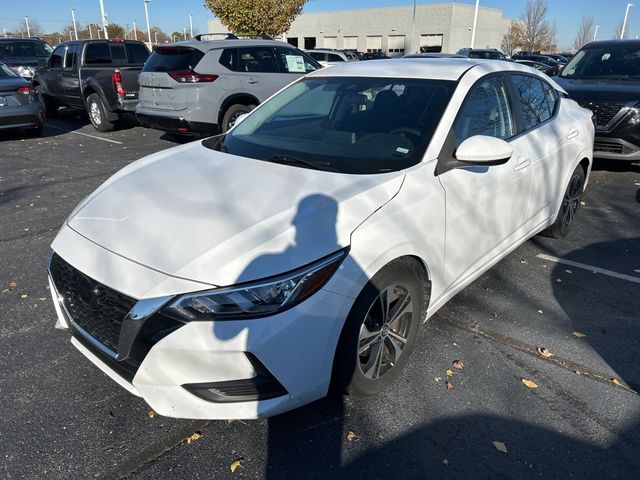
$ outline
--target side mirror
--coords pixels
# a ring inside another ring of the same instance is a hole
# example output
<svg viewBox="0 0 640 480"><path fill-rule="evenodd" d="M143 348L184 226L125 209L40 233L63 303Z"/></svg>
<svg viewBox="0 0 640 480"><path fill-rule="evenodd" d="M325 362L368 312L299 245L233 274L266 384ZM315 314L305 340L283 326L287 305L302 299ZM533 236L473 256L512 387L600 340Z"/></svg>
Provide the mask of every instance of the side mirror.
<svg viewBox="0 0 640 480"><path fill-rule="evenodd" d="M498 138L482 135L477 135L467 139L462 142L455 152L455 158L460 162L467 165L491 166L504 164L510 159L513 154L513 150L510 144L503 140Z"/></svg>

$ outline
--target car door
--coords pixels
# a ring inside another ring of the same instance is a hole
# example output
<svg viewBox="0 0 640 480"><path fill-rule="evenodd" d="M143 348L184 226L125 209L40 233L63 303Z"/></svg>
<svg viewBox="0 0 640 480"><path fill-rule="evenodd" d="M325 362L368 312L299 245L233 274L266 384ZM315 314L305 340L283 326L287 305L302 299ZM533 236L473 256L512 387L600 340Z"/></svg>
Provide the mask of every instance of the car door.
<svg viewBox="0 0 640 480"><path fill-rule="evenodd" d="M563 168L563 159L573 159L577 154L573 142L569 142L574 131L576 135L578 130L571 126L571 119L558 119L557 114L559 98L557 93L548 83L536 76L523 73L509 73L509 77L513 88L515 103L519 113L523 133L520 140L526 150L530 153L531 167L531 188L525 211L526 219L533 227L554 215L558 199L564 189L562 172Z"/></svg>
<svg viewBox="0 0 640 480"><path fill-rule="evenodd" d="M454 137L456 147L466 139L476 135L485 135L503 139L513 147L513 155L505 164L486 167L469 167L453 169L440 174L439 180L446 193L445 283L449 286L461 282L506 249L520 236L519 230L523 223L530 185L530 173L528 155L523 141L517 137L517 123L504 74L484 76L470 89L454 123L450 135Z"/></svg>
<svg viewBox="0 0 640 480"><path fill-rule="evenodd" d="M64 102L64 88L61 81L64 55L66 49L66 45L59 45L52 53L47 63L47 65L39 74L44 81L50 95L56 98L59 102Z"/></svg>
<svg viewBox="0 0 640 480"><path fill-rule="evenodd" d="M250 47L238 47L239 56L238 60L239 72L242 77L245 91L253 95L261 102L265 100L281 88L288 84L292 79L287 74L282 71L276 58L273 46L252 46Z"/></svg>
<svg viewBox="0 0 640 480"><path fill-rule="evenodd" d="M79 54L81 50L81 46L77 44L70 44L67 46L60 78L61 78L62 87L64 90L67 104L71 106L83 106L80 93L80 88L77 64Z"/></svg>

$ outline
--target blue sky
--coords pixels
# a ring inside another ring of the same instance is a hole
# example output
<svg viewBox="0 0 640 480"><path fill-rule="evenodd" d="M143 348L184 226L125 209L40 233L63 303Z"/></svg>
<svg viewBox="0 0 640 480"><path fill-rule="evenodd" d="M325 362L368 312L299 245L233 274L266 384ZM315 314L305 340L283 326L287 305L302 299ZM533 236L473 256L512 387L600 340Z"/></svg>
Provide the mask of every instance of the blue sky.
<svg viewBox="0 0 640 480"><path fill-rule="evenodd" d="M100 19L99 0L0 0L0 28L13 29L25 15L40 23L46 31L58 31L71 22L70 8L76 8L76 19L82 23L98 23ZM580 22L582 15L592 16L600 27L598 34L599 39L612 38L616 27L623 19L627 0L548 0L549 10L549 20L556 23L558 30L558 39L560 48L567 48L571 46ZM179 31L189 26L189 13L193 14L195 28L202 32L206 31L206 20L211 17L210 11L205 8L202 0L153 0L149 5L150 19L152 25L156 25L168 32ZM139 26L144 26L144 11L143 0L103 0L111 22L132 25L134 18ZM412 0L352 0L348 2L341 0L310 0L304 11L325 11L330 10L402 5L412 4ZM517 18L524 8L527 0L481 0L481 5L501 9L506 17ZM634 37L640 33L640 1L636 6L631 8L628 22L629 36ZM442 3L444 0L418 0L418 3ZM475 4L474 0L459 0L459 3Z"/></svg>

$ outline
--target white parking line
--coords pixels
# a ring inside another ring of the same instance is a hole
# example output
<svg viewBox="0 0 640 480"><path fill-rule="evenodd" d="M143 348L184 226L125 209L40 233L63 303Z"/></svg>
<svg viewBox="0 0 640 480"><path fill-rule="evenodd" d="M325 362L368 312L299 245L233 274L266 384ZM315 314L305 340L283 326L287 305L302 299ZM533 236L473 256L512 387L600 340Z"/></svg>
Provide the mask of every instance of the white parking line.
<svg viewBox="0 0 640 480"><path fill-rule="evenodd" d="M80 135L100 140L107 142L118 144L123 144L123 142L113 140L100 137L80 132L64 129L50 124L46 124L46 127L48 127L68 133L71 133Z"/></svg>
<svg viewBox="0 0 640 480"><path fill-rule="evenodd" d="M615 272L586 264L575 262L544 254L537 254L535 257L552 262L584 269L592 272L593 273L601 274L636 283L640 283L640 278Z"/></svg>

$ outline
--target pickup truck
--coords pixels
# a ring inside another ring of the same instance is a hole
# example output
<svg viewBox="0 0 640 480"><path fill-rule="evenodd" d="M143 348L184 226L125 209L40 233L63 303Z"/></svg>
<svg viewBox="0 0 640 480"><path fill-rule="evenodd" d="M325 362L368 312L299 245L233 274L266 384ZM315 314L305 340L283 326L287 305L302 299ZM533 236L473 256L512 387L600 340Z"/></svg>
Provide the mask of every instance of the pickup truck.
<svg viewBox="0 0 640 480"><path fill-rule="evenodd" d="M33 85L44 103L47 117L55 117L60 106L86 110L94 128L102 132L111 131L123 112L134 112L138 101L138 76L149 54L149 50L143 42L129 40L113 39L111 40L85 40L64 42L55 48L44 67L37 69L33 79Z"/></svg>

